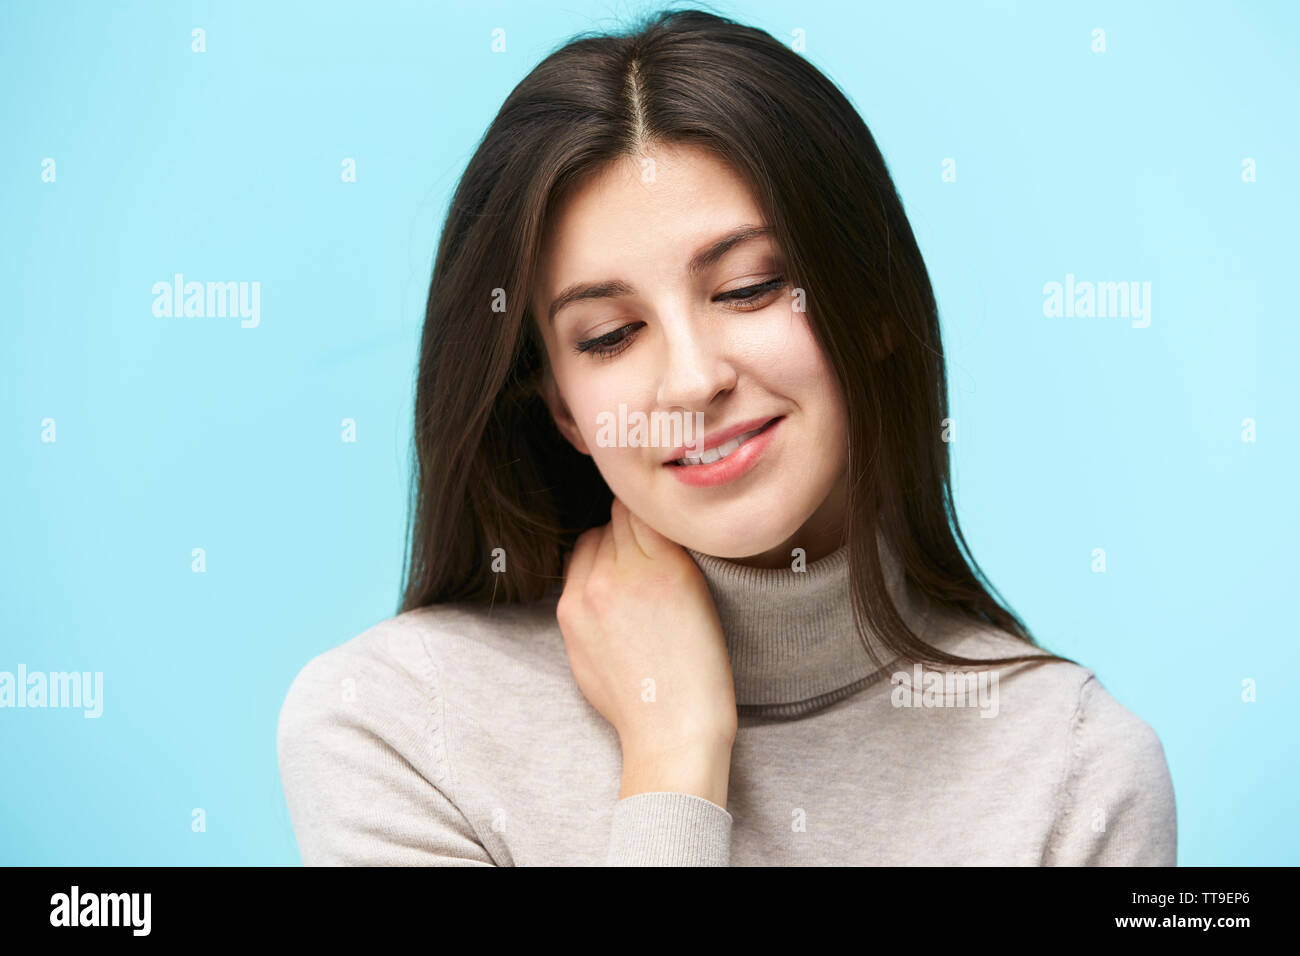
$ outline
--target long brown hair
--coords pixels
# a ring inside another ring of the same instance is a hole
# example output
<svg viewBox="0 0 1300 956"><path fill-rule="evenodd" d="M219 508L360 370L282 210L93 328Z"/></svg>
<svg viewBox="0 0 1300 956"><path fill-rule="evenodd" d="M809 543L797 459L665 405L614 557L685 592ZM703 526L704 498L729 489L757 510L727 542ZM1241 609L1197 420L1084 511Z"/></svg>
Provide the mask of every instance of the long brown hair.
<svg viewBox="0 0 1300 956"><path fill-rule="evenodd" d="M931 601L1038 647L1022 621L992 594L961 533L952 501L947 443L941 433L947 414L946 380L936 303L924 262L881 154L862 119L839 89L805 59L762 31L704 11L661 11L627 33L581 35L546 57L511 92L477 148L454 193L436 255L421 342L415 401L414 460L403 612L441 602L534 601L556 592L566 552L581 531L608 521L612 495L590 457L578 453L559 433L538 390L547 359L529 306L542 239L559 201L594 172L655 142L710 148L748 183L774 232L795 286L805 290L807 318L847 400L850 472L846 530L854 616L861 636L869 625L884 645L907 661L983 665L1063 658L1041 652L991 659L957 657L926 644L908 627L888 596L877 546L877 523L913 582ZM492 570L493 553L505 556L505 570Z"/></svg>

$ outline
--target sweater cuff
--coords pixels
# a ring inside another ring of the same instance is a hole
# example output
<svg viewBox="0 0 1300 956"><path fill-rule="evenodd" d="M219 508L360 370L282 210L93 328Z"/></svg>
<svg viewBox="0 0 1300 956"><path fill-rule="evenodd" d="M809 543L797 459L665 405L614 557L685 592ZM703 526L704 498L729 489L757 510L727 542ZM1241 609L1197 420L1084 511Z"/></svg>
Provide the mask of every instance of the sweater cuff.
<svg viewBox="0 0 1300 956"><path fill-rule="evenodd" d="M636 794L622 799L615 805L607 861L607 866L729 866L731 828L733 819L727 810L702 797L688 793L659 791Z"/></svg>

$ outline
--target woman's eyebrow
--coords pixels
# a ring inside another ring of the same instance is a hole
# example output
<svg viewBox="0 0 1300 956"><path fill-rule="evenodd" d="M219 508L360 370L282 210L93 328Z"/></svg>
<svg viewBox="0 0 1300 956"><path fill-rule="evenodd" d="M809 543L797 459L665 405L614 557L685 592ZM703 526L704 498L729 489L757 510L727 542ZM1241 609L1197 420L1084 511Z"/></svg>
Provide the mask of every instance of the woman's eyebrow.
<svg viewBox="0 0 1300 956"><path fill-rule="evenodd" d="M721 237L695 253L688 264L688 273L693 276L698 274L717 262L733 247L750 239L771 233L771 226L745 225Z"/></svg>
<svg viewBox="0 0 1300 956"><path fill-rule="evenodd" d="M772 232L771 226L744 225L711 242L696 252L688 263L688 273L694 277L718 261L734 247L746 241ZM548 323L553 325L554 318L563 307L577 301L602 298L610 298L635 294L635 289L624 280L612 279L594 283L579 283L569 286L552 301L548 311Z"/></svg>

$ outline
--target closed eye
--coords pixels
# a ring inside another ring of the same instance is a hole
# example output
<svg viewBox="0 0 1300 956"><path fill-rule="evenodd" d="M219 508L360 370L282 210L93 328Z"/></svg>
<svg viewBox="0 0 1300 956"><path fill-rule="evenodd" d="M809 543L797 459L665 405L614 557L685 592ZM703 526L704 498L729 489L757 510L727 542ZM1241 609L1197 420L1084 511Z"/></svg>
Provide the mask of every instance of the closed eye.
<svg viewBox="0 0 1300 956"><path fill-rule="evenodd" d="M600 336L578 342L575 347L575 351L580 354L590 353L599 358L611 358L628 347L635 333L645 323L630 323ZM769 293L780 289L786 285L786 279L781 275L765 282L748 286L722 293L715 297L714 302L735 303L743 311L747 310L748 304L757 302Z"/></svg>
<svg viewBox="0 0 1300 956"><path fill-rule="evenodd" d="M779 276L763 283L749 286L723 293L716 297L714 301L731 301L748 302L756 299L768 292L782 288L786 283L784 277Z"/></svg>
<svg viewBox="0 0 1300 956"><path fill-rule="evenodd" d="M579 353L591 352L597 356L605 358L611 357L621 351L629 345L633 329L643 323L631 323L600 336L590 339L578 342L575 349Z"/></svg>

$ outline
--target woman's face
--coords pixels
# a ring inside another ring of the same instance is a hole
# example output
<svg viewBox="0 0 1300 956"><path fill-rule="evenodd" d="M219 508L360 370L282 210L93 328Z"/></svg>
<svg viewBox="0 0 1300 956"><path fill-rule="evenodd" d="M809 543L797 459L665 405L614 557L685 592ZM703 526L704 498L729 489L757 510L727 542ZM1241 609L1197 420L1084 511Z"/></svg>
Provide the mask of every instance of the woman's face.
<svg viewBox="0 0 1300 956"><path fill-rule="evenodd" d="M590 455L610 489L632 512L667 538L700 552L769 567L789 566L792 548L803 548L812 562L842 543L847 456L846 409L830 369L812 334L772 236L760 232L720 246L719 242L767 224L746 185L716 155L697 147L659 146L642 156L619 160L571 195L559 209L546 242L532 306L550 361L545 395L559 428L580 452ZM688 430L702 419L704 432L699 464L676 464L689 430L674 439L652 427L637 435L638 412L645 422L678 420ZM619 418L627 423L624 441L619 445Z"/></svg>

